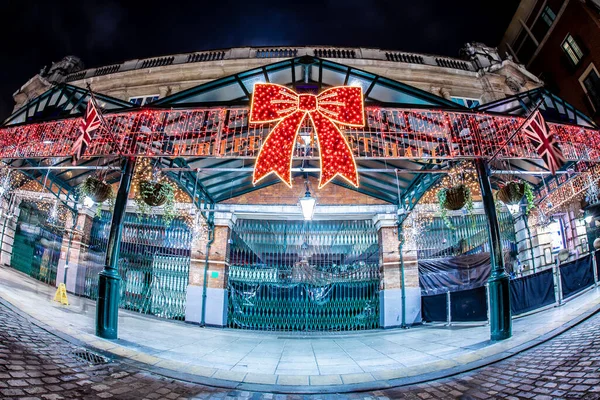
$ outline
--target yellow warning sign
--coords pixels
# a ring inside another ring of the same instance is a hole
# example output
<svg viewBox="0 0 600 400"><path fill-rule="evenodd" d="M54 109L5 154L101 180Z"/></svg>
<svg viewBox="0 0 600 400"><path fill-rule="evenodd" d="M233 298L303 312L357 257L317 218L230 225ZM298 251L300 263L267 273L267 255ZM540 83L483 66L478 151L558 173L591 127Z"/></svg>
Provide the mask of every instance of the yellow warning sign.
<svg viewBox="0 0 600 400"><path fill-rule="evenodd" d="M68 301L66 287L64 283L60 283L57 289L56 293L53 300L59 302L64 305L69 305Z"/></svg>

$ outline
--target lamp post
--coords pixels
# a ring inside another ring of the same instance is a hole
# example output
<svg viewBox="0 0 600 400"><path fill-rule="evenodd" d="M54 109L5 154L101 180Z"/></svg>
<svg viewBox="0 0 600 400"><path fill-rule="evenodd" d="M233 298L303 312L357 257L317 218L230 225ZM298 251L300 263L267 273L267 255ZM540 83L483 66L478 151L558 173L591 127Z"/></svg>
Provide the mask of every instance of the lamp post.
<svg viewBox="0 0 600 400"><path fill-rule="evenodd" d="M490 246L490 251L491 273L488 281L489 285L490 323L491 340L502 340L512 337L512 325L510 305L510 297L509 278L505 270L500 233L495 205L491 186L489 178L488 167L483 159L479 158L474 161L477 172L480 186L483 205L488 224L488 231Z"/></svg>
<svg viewBox="0 0 600 400"><path fill-rule="evenodd" d="M96 335L103 338L110 339L116 339L118 330L118 310L120 299L120 277L118 273L118 264L120 245L120 241L123 228L123 221L125 213L129 190L135 165L135 158L129 157L124 160L123 172L115 201L107 247L107 252L105 266L104 270L99 273L96 325Z"/></svg>

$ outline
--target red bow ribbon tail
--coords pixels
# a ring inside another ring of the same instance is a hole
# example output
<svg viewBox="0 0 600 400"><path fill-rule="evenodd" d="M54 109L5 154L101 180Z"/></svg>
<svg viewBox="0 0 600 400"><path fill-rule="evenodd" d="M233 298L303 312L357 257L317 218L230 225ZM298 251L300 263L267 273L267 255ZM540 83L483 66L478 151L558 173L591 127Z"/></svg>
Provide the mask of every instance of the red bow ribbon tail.
<svg viewBox="0 0 600 400"><path fill-rule="evenodd" d="M253 185L259 181L273 172L288 186L292 187L291 169L294 146L298 131L306 115L304 111L295 111L295 112L281 120L273 129L266 138L262 146L256 161L253 176Z"/></svg>
<svg viewBox="0 0 600 400"><path fill-rule="evenodd" d="M316 133L319 149L321 153L321 171L319 189L323 187L338 175L344 178L350 183L358 188L358 173L352 151L339 128L329 119L324 116L321 112L312 112L310 114Z"/></svg>

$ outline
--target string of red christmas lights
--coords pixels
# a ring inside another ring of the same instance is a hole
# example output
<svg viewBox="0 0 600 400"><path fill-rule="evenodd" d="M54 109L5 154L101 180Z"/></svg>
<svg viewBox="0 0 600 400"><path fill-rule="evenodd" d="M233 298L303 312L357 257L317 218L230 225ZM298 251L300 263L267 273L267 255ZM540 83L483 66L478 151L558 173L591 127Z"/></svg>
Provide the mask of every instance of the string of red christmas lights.
<svg viewBox="0 0 600 400"><path fill-rule="evenodd" d="M98 132L83 157L109 156L117 154L112 135L117 136L125 155L135 156L256 158L269 133L275 128L277 122L249 124L250 109L245 107L165 110L148 109L132 112L105 115L106 124L113 134ZM367 158L448 159L490 156L503 145L523 121L521 117L477 113L371 107L364 107L365 123L363 127L343 126L340 131L345 138L354 159ZM25 158L70 157L73 142L78 134L78 118L0 128L0 158L8 159ZM600 162L600 131L577 126L548 123L567 160ZM539 159L529 139L518 133L509 144L502 149L498 158ZM292 147L292 158L306 157L320 159L322 151L318 145L318 137L309 134L311 140L304 144L298 140ZM313 121L305 117L298 128L300 132L311 132Z"/></svg>
<svg viewBox="0 0 600 400"><path fill-rule="evenodd" d="M294 145L303 122L308 116L314 129L320 151L321 173L319 189L338 175L358 188L358 174L351 147L336 124L348 126L361 127L365 124L363 105L362 88L351 86L329 88L317 96L312 94L299 94L284 86L273 84L255 84L253 94L249 122L253 124L279 121L263 142L254 167L253 184L272 173L276 173L290 188L292 184L291 171Z"/></svg>

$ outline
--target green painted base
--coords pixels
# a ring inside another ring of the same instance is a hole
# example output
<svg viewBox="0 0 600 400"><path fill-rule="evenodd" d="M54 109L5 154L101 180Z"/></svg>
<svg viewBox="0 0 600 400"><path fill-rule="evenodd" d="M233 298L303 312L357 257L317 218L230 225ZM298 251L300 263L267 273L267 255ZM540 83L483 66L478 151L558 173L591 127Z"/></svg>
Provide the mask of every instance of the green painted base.
<svg viewBox="0 0 600 400"><path fill-rule="evenodd" d="M493 273L488 280L489 286L490 321L490 336L491 340L503 340L512 337L512 323L510 307L510 297L509 278L505 273L497 274Z"/></svg>
<svg viewBox="0 0 600 400"><path fill-rule="evenodd" d="M99 274L98 289L97 311L96 320L96 335L102 338L109 339L116 339L118 328L118 310L120 299L120 278L117 272L113 270L104 270Z"/></svg>

